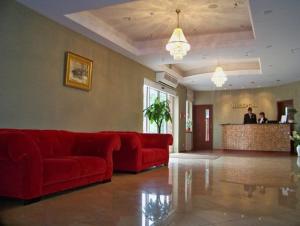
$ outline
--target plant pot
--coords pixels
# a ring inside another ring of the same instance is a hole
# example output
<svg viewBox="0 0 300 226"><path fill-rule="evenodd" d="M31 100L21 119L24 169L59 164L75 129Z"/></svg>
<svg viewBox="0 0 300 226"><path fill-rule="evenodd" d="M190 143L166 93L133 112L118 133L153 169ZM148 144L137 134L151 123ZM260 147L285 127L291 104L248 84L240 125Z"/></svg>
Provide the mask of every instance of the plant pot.
<svg viewBox="0 0 300 226"><path fill-rule="evenodd" d="M297 153L297 154L300 158L300 145L297 145L296 149Z"/></svg>

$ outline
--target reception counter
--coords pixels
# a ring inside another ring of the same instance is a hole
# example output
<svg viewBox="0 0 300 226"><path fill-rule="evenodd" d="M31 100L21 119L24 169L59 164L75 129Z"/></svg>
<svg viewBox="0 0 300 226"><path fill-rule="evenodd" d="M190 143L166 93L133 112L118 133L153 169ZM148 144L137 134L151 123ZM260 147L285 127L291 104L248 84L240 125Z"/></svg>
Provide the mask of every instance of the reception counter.
<svg viewBox="0 0 300 226"><path fill-rule="evenodd" d="M222 124L223 134L223 148L229 150L237 150L260 151L273 151L290 152L291 148L291 144L290 140L289 135L291 131L291 124Z"/></svg>

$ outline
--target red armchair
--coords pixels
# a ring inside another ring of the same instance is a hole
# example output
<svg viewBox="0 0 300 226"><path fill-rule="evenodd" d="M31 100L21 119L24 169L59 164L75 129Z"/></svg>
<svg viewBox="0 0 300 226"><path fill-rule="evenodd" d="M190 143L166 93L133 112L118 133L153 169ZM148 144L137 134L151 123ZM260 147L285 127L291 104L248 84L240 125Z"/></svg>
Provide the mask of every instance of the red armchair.
<svg viewBox="0 0 300 226"><path fill-rule="evenodd" d="M113 168L112 151L120 149L120 140L118 136L111 134L89 133L77 133L64 131L46 130L0 130L0 196L18 198L24 200L31 200L48 194L97 182L103 182L111 180Z"/></svg>
<svg viewBox="0 0 300 226"><path fill-rule="evenodd" d="M113 153L114 171L119 171L134 172L136 173L154 166L167 165L169 161L169 146L172 145L173 140L172 135L168 134L145 134L133 132L105 132L119 135L121 140L121 147L119 151Z"/></svg>

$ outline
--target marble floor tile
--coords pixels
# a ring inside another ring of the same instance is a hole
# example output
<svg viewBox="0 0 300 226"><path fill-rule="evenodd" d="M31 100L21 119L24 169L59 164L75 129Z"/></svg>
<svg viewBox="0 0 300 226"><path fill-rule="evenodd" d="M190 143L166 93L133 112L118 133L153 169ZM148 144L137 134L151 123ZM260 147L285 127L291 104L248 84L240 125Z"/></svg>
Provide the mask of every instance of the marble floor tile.
<svg viewBox="0 0 300 226"><path fill-rule="evenodd" d="M182 226L300 226L300 161L295 156L249 155L219 154L213 153L212 156L220 155L216 158L196 158L193 153L190 157L178 158L171 158L168 167L160 167L137 174L115 174L111 183L93 185L60 194L52 195L44 198L39 202L24 206L18 202L0 199L0 226L86 226L90 225L117 226L146 226L157 225ZM206 156L211 154L207 152Z"/></svg>

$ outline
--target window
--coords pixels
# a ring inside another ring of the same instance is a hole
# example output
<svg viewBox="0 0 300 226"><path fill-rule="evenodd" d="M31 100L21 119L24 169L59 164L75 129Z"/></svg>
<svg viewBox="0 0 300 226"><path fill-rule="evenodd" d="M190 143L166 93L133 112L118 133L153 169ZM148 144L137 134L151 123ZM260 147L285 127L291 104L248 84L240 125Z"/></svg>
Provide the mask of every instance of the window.
<svg viewBox="0 0 300 226"><path fill-rule="evenodd" d="M172 120L174 117L174 101L175 97L173 95L163 91L154 88L147 85L144 85L144 109L145 109L155 102L154 101L158 98L162 101L168 100L171 112ZM143 124L143 131L149 133L157 133L157 125L154 123L150 123L150 122L144 115ZM168 133L173 134L173 123L171 122L165 123L167 122L163 121L161 129L161 133Z"/></svg>

